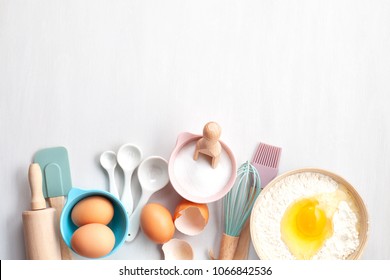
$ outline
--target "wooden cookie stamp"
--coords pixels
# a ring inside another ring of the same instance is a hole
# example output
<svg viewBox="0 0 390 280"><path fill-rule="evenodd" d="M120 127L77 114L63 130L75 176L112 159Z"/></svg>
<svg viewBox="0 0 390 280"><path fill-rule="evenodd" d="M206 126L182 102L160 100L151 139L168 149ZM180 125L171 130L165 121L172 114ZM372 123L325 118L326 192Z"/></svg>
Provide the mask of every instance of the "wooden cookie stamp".
<svg viewBox="0 0 390 280"><path fill-rule="evenodd" d="M200 152L201 153L211 157L211 162L212 168L216 168L218 164L220 157L222 149L219 139L221 134L221 127L215 122L209 122L204 126L203 133L203 137L197 141L194 156L194 160L197 160Z"/></svg>

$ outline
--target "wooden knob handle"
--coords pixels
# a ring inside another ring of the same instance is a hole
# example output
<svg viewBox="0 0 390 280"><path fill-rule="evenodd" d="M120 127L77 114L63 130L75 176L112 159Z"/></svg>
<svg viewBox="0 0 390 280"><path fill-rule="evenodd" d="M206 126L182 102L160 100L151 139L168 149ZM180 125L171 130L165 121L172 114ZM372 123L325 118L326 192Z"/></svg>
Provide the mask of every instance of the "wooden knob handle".
<svg viewBox="0 0 390 280"><path fill-rule="evenodd" d="M43 195L42 186L42 175L41 170L39 164L35 163L34 163L30 165L29 170L29 180L32 198L31 199L31 208L32 210L36 210L45 209L46 207L46 202Z"/></svg>
<svg viewBox="0 0 390 280"><path fill-rule="evenodd" d="M209 122L204 126L203 131L203 137L204 137L210 140L217 140L220 138L221 132L221 128L218 123L214 122Z"/></svg>

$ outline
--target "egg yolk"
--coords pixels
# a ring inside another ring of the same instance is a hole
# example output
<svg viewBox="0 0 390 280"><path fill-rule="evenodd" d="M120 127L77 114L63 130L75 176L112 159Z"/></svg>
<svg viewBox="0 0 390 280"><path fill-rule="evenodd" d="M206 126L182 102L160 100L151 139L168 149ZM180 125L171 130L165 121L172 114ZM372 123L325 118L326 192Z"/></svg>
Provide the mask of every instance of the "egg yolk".
<svg viewBox="0 0 390 280"><path fill-rule="evenodd" d="M281 237L293 255L298 259L310 259L320 250L324 243L333 233L332 220L331 222L332 216L328 217L326 209L320 207L318 200L315 198L305 198L295 202L287 208L281 222Z"/></svg>
<svg viewBox="0 0 390 280"><path fill-rule="evenodd" d="M298 213L296 218L297 228L301 233L309 237L315 237L320 235L324 230L326 226L327 220L326 216L323 210L315 206L311 202L309 204L301 208Z"/></svg>

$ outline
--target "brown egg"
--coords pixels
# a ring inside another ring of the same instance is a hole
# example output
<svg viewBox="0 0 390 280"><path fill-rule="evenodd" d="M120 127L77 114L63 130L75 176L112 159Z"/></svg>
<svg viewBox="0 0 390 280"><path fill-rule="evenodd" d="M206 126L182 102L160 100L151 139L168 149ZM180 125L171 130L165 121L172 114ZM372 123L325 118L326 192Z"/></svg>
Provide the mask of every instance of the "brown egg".
<svg viewBox="0 0 390 280"><path fill-rule="evenodd" d="M94 223L82 226L75 231L72 236L71 241L71 246L74 251L80 255L89 258L97 258L102 257L110 253L114 247L115 243L115 236L111 229L105 225Z"/></svg>
<svg viewBox="0 0 390 280"><path fill-rule="evenodd" d="M158 244L162 244L167 242L173 237L175 230L172 217L169 211L163 206L159 204L155 203L148 203L142 210L140 220L141 227L145 235L154 242Z"/></svg>
<svg viewBox="0 0 390 280"><path fill-rule="evenodd" d="M86 198L85 198L78 202L73 208L71 214L71 218L74 224L78 226L81 226L92 223L98 223L106 225L111 221L114 215L114 208L110 200L102 196L91 196Z"/></svg>

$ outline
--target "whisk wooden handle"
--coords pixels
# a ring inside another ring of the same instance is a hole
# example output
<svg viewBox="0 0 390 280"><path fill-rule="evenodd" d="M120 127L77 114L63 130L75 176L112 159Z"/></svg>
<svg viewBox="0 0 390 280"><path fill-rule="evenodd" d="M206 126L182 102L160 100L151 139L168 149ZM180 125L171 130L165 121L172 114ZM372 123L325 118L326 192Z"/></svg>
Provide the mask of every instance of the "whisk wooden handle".
<svg viewBox="0 0 390 280"><path fill-rule="evenodd" d="M240 234L238 244L233 259L236 260L244 260L248 259L249 248L251 239L250 234L250 218L248 218Z"/></svg>
<svg viewBox="0 0 390 280"><path fill-rule="evenodd" d="M234 256L237 246L239 238L237 237L228 235L224 233L222 236L221 240L219 256L218 259L221 260L232 260Z"/></svg>

